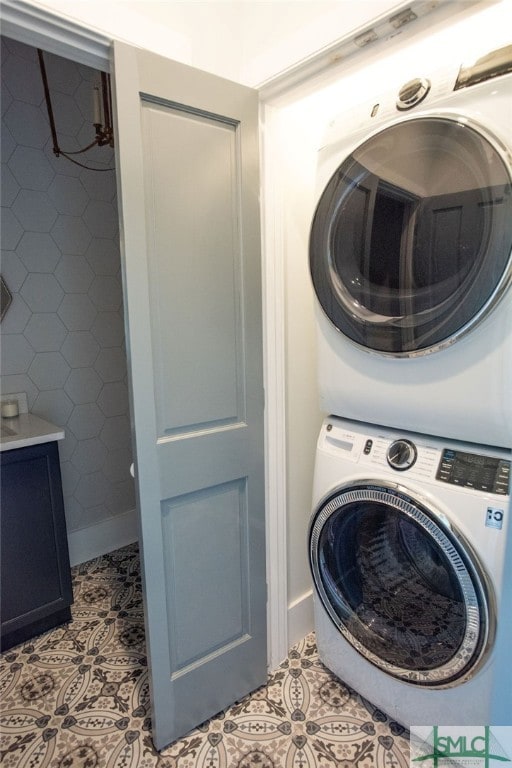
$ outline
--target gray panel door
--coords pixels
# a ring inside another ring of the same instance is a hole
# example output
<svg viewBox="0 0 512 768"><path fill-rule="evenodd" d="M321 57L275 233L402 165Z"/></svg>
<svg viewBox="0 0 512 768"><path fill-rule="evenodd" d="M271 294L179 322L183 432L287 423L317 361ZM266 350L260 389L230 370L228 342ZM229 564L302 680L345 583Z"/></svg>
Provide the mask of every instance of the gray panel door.
<svg viewBox="0 0 512 768"><path fill-rule="evenodd" d="M266 619L262 346L258 160L258 99L256 91L123 44L114 44L114 64L118 181L127 334L146 621L146 637L149 657L154 741L158 750L266 681Z"/></svg>

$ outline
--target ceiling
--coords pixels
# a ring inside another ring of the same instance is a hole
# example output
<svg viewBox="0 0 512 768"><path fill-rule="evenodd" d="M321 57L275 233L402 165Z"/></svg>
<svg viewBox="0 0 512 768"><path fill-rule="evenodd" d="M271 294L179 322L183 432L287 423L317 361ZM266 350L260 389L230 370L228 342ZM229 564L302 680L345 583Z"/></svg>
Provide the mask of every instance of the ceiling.
<svg viewBox="0 0 512 768"><path fill-rule="evenodd" d="M107 42L113 38L142 47L173 59L254 87L266 87L271 83L294 81L298 69L310 76L319 70L347 64L349 59L362 52L383 53L382 45L427 28L433 29L451 16L472 11L474 7L498 2L498 0L22 0L2 0L4 8L36 6L44 13L55 14L71 24L78 24L97 34ZM400 19L404 15L409 17L405 26Z"/></svg>
<svg viewBox="0 0 512 768"><path fill-rule="evenodd" d="M205 58L214 59L216 50L223 57L230 55L244 64L261 60L271 55L278 70L280 66L280 53L287 65L301 59L337 39L341 38L383 14L404 5L404 0L296 0L122 0L122 8L139 14L145 19L193 39L194 61L199 61L201 49Z"/></svg>
<svg viewBox="0 0 512 768"><path fill-rule="evenodd" d="M245 39L252 38L255 47L272 45L314 19L337 10L344 4L342 0L214 0L175 0L170 1L158 0L124 0L123 7L132 10L157 23L171 27L182 26L181 31L187 31L193 26L197 26L197 31L211 34L212 30L208 30L207 21L215 20L217 26L235 30ZM225 44L233 44L233 39L224 41ZM350 14L346 14L348 24Z"/></svg>
<svg viewBox="0 0 512 768"><path fill-rule="evenodd" d="M39 7L95 30L204 69L252 85L261 83L330 45L335 41L368 25L376 18L391 14L407 5L407 0L28 0L27 4ZM418 0L433 5L450 0ZM5 0L7 5L13 4L13 0Z"/></svg>

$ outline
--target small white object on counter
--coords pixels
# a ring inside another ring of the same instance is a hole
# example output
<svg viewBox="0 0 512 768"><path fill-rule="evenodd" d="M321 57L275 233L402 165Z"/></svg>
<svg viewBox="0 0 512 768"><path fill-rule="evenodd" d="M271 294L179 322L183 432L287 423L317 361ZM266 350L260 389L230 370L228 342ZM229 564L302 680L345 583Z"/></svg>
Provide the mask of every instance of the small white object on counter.
<svg viewBox="0 0 512 768"><path fill-rule="evenodd" d="M19 415L11 418L3 418L1 424L0 451L10 450L64 439L65 433L63 429L41 418L30 413L20 413Z"/></svg>
<svg viewBox="0 0 512 768"><path fill-rule="evenodd" d="M2 401L1 406L1 414L2 418L10 418L18 416L19 412L18 400L14 399L12 400L6 400Z"/></svg>

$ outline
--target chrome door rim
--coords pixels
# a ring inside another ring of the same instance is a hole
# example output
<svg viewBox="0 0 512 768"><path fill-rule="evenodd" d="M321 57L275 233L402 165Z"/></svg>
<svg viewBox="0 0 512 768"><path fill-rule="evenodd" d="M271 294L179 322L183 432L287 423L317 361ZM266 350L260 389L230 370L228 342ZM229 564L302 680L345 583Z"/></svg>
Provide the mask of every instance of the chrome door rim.
<svg viewBox="0 0 512 768"><path fill-rule="evenodd" d="M458 329L445 338L429 346L415 350L390 352L369 347L359 343L341 330L331 318L325 309L315 289L316 298L323 313L331 325L354 347L368 354L388 358L406 359L426 356L449 347L480 325L498 305L512 284L512 250L511 248L506 266L496 286L485 302L475 314ZM392 120L380 126L365 136L364 141L358 141L350 150L350 154L384 131L407 122L434 119L439 119L457 123L472 130L478 134L490 144L502 161L512 185L512 150L489 129L478 121L455 112L437 110L426 113L410 115ZM323 190L316 205L313 222L316 216L316 212L325 191L332 177L346 160L345 156L338 164L330 178L323 186Z"/></svg>
<svg viewBox="0 0 512 768"><path fill-rule="evenodd" d="M340 487L320 504L311 522L309 538L309 555L314 584L323 605L334 624L347 641L366 659L385 672L405 682L432 688L453 687L472 677L484 661L492 645L495 631L495 619L494 600L492 590L475 554L469 544L443 514L433 508L430 503L397 484L368 479L360 481L356 484ZM372 652L352 634L337 614L325 589L318 561L318 543L324 525L333 513L350 504L363 501L371 501L390 506L410 519L414 520L443 552L449 561L463 595L466 624L464 638L457 651L448 662L433 669L423 670L413 670L391 664Z"/></svg>

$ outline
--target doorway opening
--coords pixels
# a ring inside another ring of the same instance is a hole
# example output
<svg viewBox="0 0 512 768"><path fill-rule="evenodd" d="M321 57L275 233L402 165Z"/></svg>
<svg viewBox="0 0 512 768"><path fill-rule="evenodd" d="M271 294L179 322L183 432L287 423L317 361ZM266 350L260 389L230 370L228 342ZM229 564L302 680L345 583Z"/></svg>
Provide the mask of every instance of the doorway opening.
<svg viewBox="0 0 512 768"><path fill-rule="evenodd" d="M82 166L54 154L37 48L2 36L2 252L2 275L14 298L2 322L2 394L26 392L29 410L65 430L65 438L59 445L63 491L72 565L133 542L136 536L134 483L129 471L132 460L131 433L128 399L114 149L109 146L96 146L85 154L73 155ZM100 72L57 55L43 52L60 148L74 153L94 140L94 87Z"/></svg>

